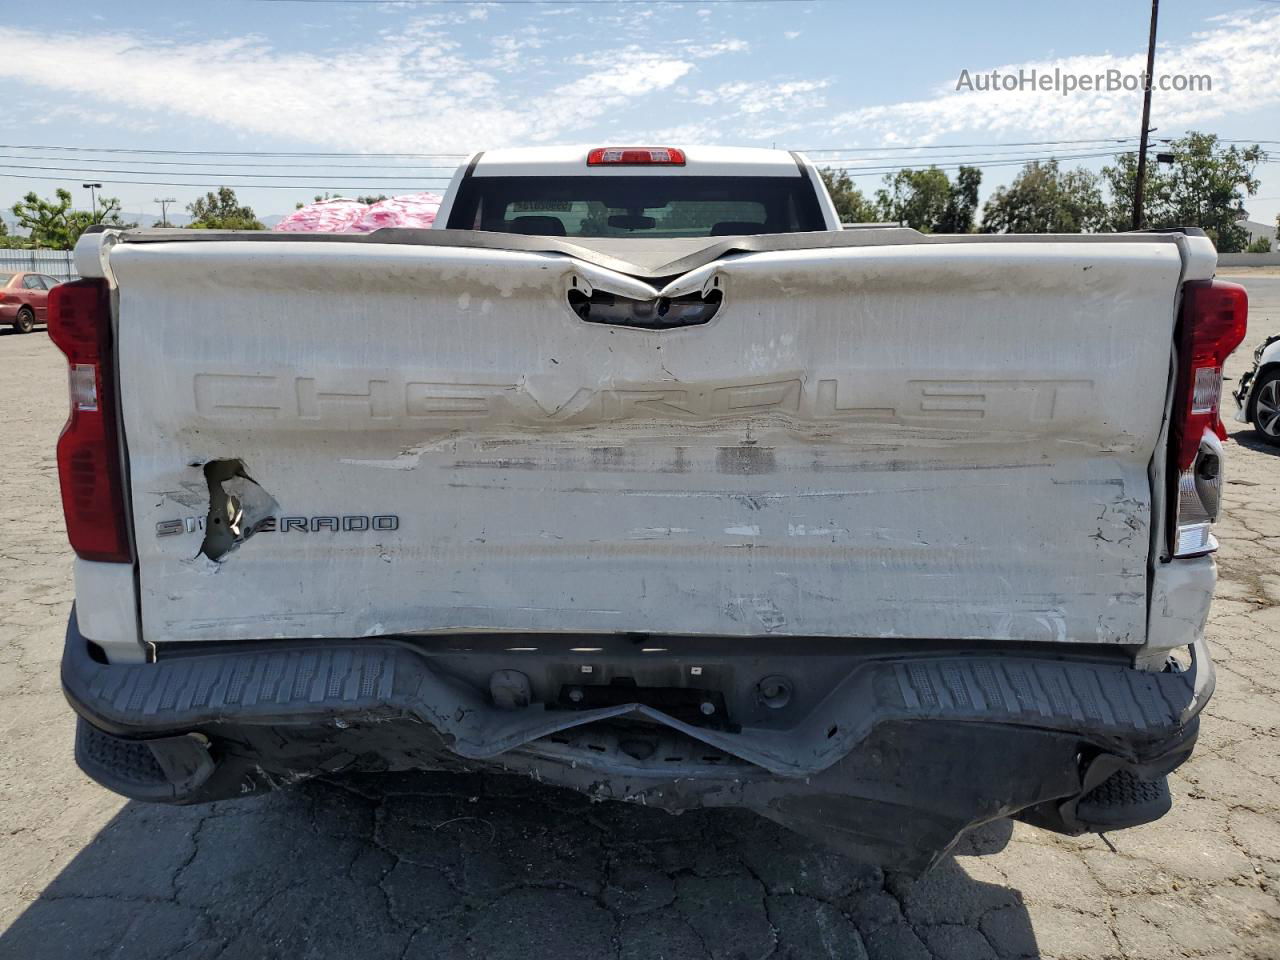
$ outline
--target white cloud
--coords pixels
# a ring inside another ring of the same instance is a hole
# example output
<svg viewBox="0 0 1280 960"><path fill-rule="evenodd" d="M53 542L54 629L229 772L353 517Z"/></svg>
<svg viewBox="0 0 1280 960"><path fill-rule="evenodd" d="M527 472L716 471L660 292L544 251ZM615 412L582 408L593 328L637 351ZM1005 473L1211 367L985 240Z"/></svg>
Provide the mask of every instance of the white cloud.
<svg viewBox="0 0 1280 960"><path fill-rule="evenodd" d="M684 40L680 42L679 46L683 53L696 59L705 59L727 53L747 52L751 47L746 41L739 38L727 38L723 40L708 43L694 40Z"/></svg>
<svg viewBox="0 0 1280 960"><path fill-rule="evenodd" d="M692 64L676 59L637 55L629 59L613 63L607 68L584 76L555 90L556 97L590 100L599 98L634 97L664 89L671 86L692 69ZM587 111L594 112L594 106L586 106Z"/></svg>
<svg viewBox="0 0 1280 960"><path fill-rule="evenodd" d="M685 96L685 103L710 109L711 115L672 126L656 126L640 133L638 139L650 141L692 142L725 144L776 143L783 146L795 134L810 138L815 124L814 113L826 107L826 91L833 86L830 80L802 80L789 79L733 82L690 92L682 88L677 92Z"/></svg>
<svg viewBox="0 0 1280 960"><path fill-rule="evenodd" d="M842 113L823 126L829 132L853 131L869 142L930 142L954 133L1043 134L1063 139L1110 136L1133 129L1140 106L1140 94L1130 91L1077 91L1070 94L1028 90L989 92L955 90L955 79L930 99L868 107ZM1227 115L1280 104L1280 13L1215 17L1213 27L1180 44L1164 44L1158 49L1155 74L1208 74L1212 80L1212 91L1156 91L1153 96L1152 125L1176 132ZM1145 69L1145 50L1127 55L1099 54L992 66L975 64L970 73L1017 74L1021 69L1095 76L1113 69L1133 75Z"/></svg>
<svg viewBox="0 0 1280 960"><path fill-rule="evenodd" d="M52 34L0 27L0 77L78 98L83 105L100 105L115 116L130 114L135 128L173 115L213 125L250 138L273 136L345 149L464 152L476 147L564 139L588 124L667 89L694 70L693 56L677 45L660 54L631 45L557 62L554 75L538 77L538 89L528 89L528 75L499 81L498 73L513 74L543 41L536 31L491 39L492 56L473 58L433 20L420 19L403 31L324 53L282 51L261 37L247 36L182 45L132 33ZM746 49L736 41L723 41L705 57Z"/></svg>
<svg viewBox="0 0 1280 960"><path fill-rule="evenodd" d="M826 105L822 91L830 86L829 80L788 80L784 81L756 81L728 83L694 93L693 102L699 105L728 107L738 114L753 115L774 111L784 114L793 114L799 111L817 109Z"/></svg>
<svg viewBox="0 0 1280 960"><path fill-rule="evenodd" d="M539 28L526 28L524 35L499 35L488 38L493 51L493 55L478 62L480 65L509 72L543 65L544 60L533 52L545 46L546 42L542 35L544 31Z"/></svg>
<svg viewBox="0 0 1280 960"><path fill-rule="evenodd" d="M829 64L769 63L782 39L747 41L704 24L658 43L623 25L646 22L650 8L598 16L584 6L540 9L520 26L501 31L468 23L486 7L416 16L406 27L343 40L346 45L311 51L250 35L184 43L143 33L92 28L53 34L0 26L0 82L26 99L73 105L85 124L132 130L164 129L184 120L247 142L276 138L344 150L459 152L508 144L639 136L656 141L799 142L925 143L958 134L989 139L1102 137L1133 130L1139 102L1135 93L955 92L955 78L941 78L932 95L917 100L848 109L846 98L865 88L830 80L838 71ZM1152 123L1168 133L1280 103L1280 15L1279 11L1213 17L1203 32L1161 47L1157 62L1160 73L1210 73L1212 92L1157 92ZM1094 74L1113 69L1136 73L1144 64L1138 49L1127 55L1098 54L1005 65L1002 73L1021 68ZM582 11L572 23L540 17ZM991 71L991 64L974 63L973 72Z"/></svg>

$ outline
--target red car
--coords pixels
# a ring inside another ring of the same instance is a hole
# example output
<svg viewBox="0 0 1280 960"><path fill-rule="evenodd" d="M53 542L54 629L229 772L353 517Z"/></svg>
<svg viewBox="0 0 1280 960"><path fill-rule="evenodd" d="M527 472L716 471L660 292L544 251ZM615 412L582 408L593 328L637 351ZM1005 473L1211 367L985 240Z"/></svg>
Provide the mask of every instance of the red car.
<svg viewBox="0 0 1280 960"><path fill-rule="evenodd" d="M45 323L48 291L61 281L47 275L31 272L0 272L0 324L11 324L19 333L30 333L37 323Z"/></svg>

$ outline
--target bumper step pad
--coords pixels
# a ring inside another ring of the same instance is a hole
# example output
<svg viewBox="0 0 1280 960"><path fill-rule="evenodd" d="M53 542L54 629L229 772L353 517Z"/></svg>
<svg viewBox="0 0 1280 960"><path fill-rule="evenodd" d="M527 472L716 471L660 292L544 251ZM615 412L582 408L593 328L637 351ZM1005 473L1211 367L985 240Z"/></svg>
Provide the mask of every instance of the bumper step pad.
<svg viewBox="0 0 1280 960"><path fill-rule="evenodd" d="M122 739L103 732L79 717L77 721L75 754L78 765L96 781L123 795L136 799L167 802L183 799L206 782L215 771L215 764L203 738L193 735L159 738L142 741Z"/></svg>
<svg viewBox="0 0 1280 960"><path fill-rule="evenodd" d="M1121 769L1081 798L1076 807L1076 818L1096 832L1124 828L1152 822L1167 813L1173 805L1167 775L1151 780L1142 780L1132 771Z"/></svg>

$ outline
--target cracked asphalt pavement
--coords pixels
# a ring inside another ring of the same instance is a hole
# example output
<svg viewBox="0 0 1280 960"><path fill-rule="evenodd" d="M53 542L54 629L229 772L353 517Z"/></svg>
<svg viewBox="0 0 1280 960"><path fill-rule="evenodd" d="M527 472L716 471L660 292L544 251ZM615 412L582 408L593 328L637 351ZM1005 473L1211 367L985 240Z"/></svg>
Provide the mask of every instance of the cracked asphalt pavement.
<svg viewBox="0 0 1280 960"><path fill-rule="evenodd" d="M1209 632L1220 676L1194 758L1173 776L1174 812L1156 824L1107 836L1066 839L1007 822L986 827L928 877L914 884L844 860L749 814L713 810L676 817L630 805L597 803L517 777L405 774L309 784L249 800L171 809L128 802L84 779L72 759L73 718L58 689L58 663L72 588L52 449L67 407L63 360L42 332L23 337L0 331L0 721L0 959L89 958L227 960L242 958L558 958L562 960L744 960L748 958L1064 958L1280 958L1280 454L1233 421L1218 595ZM1253 302L1250 336L1227 370L1238 377L1257 342L1280 329L1280 274L1242 276Z"/></svg>

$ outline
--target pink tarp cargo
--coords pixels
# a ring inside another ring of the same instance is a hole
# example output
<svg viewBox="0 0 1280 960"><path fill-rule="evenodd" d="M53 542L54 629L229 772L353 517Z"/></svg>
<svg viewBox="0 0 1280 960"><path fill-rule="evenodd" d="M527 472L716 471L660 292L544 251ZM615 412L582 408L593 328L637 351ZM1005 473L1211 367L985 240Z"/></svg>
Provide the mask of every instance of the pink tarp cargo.
<svg viewBox="0 0 1280 960"><path fill-rule="evenodd" d="M272 229L277 231L302 232L366 233L385 227L428 228L432 226L442 199L440 195L428 192L389 198L370 205L355 200L340 198L324 200L305 205L287 216Z"/></svg>

